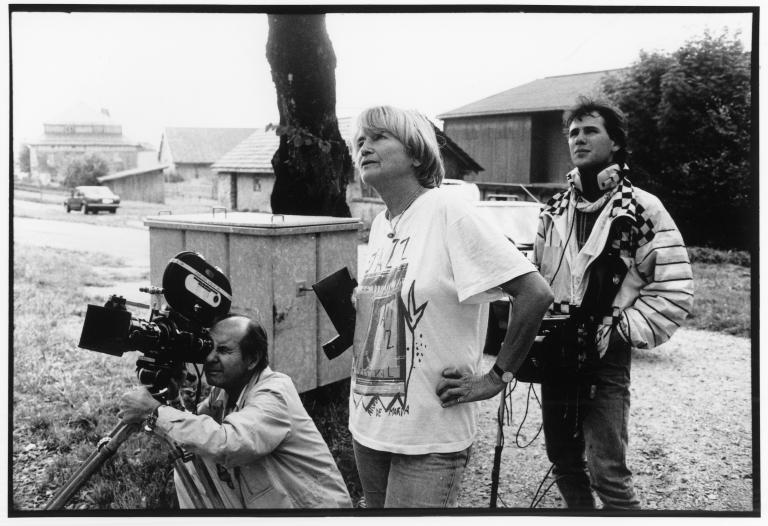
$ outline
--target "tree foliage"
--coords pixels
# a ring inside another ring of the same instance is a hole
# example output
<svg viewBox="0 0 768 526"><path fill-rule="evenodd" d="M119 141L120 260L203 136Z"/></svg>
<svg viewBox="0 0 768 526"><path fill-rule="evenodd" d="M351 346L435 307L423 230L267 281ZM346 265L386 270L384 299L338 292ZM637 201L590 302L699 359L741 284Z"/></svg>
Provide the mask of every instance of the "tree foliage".
<svg viewBox="0 0 768 526"><path fill-rule="evenodd" d="M17 158L17 162L19 171L27 173L31 172L31 154L29 146L26 144L21 144L18 149Z"/></svg>
<svg viewBox="0 0 768 526"><path fill-rule="evenodd" d="M109 171L109 167L107 161L102 157L97 154L87 154L83 156L72 158L66 165L64 169L64 185L70 187L85 185L99 185L97 178L106 175Z"/></svg>
<svg viewBox="0 0 768 526"><path fill-rule="evenodd" d="M324 15L268 15L269 29L267 55L277 93L280 124L272 127L280 137L279 148L271 160L276 179L271 199L273 213L347 217L351 215L346 200L346 185L353 166L346 143L340 135L336 113L335 71L336 58L326 30Z"/></svg>
<svg viewBox="0 0 768 526"><path fill-rule="evenodd" d="M727 33L717 36L706 33L700 39L690 41L677 51L669 54L642 52L638 61L624 74L607 78L602 89L627 115L629 122L629 151L634 183L657 195L672 214L688 244L733 248L745 248L751 245L753 230L752 180L751 57L736 36L730 37Z"/></svg>

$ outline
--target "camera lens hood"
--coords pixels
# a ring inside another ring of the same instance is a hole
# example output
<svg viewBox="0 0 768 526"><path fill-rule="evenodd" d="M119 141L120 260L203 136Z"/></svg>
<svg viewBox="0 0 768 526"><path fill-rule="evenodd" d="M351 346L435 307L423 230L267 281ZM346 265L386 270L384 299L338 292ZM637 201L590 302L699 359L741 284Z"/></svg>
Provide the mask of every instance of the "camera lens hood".
<svg viewBox="0 0 768 526"><path fill-rule="evenodd" d="M208 263L199 253L191 251L184 251L179 253L170 260L163 274L162 283L165 299L170 307L190 320L198 323L205 327L210 327L216 318L228 314L232 301L232 292L230 282L226 276L219 268Z"/></svg>

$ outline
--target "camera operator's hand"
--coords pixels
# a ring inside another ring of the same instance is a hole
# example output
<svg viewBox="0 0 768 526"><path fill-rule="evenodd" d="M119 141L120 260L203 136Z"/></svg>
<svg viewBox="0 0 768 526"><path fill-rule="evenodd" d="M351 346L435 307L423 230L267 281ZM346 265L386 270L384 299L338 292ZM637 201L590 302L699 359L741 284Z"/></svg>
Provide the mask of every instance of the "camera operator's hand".
<svg viewBox="0 0 768 526"><path fill-rule="evenodd" d="M463 403L477 401L491 398L500 392L505 384L497 379L490 372L482 375L462 374L457 368L447 368L442 371L442 377L437 386L436 392L440 399L444 408L451 407Z"/></svg>
<svg viewBox="0 0 768 526"><path fill-rule="evenodd" d="M125 423L141 423L150 415L155 408L161 405L150 393L145 387L140 387L124 394L121 400L121 409L118 413L118 417Z"/></svg>

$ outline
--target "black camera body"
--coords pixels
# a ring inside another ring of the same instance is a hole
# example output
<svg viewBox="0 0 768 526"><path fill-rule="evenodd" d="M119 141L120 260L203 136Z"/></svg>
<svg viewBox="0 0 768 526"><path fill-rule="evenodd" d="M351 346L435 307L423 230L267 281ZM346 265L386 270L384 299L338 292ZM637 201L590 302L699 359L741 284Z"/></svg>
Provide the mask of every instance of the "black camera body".
<svg viewBox="0 0 768 526"><path fill-rule="evenodd" d="M127 301L120 296L111 296L104 306L88 305L78 347L119 357L129 351L140 351L143 355L137 361L137 373L140 382L154 391L160 391L168 387L183 369L185 363L204 363L206 356L214 347L208 331L217 318L227 314L231 306L231 287L228 279L220 269L210 264L197 252L186 251L178 254L170 260L163 274L162 288L150 287L140 289L151 294L163 295L167 304L158 308L152 308L148 320L136 318L126 308Z"/></svg>

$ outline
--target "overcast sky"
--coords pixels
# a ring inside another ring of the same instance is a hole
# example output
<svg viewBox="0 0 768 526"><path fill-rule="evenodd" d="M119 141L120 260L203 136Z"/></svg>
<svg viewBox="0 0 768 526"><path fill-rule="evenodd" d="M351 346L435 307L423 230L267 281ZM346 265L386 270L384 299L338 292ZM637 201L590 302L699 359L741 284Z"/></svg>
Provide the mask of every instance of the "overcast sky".
<svg viewBox="0 0 768 526"><path fill-rule="evenodd" d="M266 58L267 18L265 14L12 13L12 51L14 134L17 141L41 136L43 122L81 101L95 108L107 108L129 138L157 146L164 126L259 127L278 120L274 87ZM384 103L419 109L430 117L541 77L624 67L637 60L640 51L672 51L709 29L716 35L726 28L733 34L739 30L745 47L750 49L751 19L750 14L657 14L511 13L328 14L325 20L337 57L337 116L352 116L368 105Z"/></svg>

